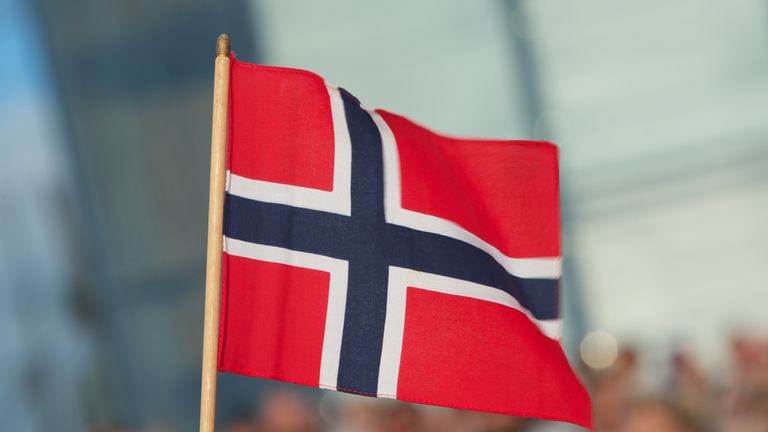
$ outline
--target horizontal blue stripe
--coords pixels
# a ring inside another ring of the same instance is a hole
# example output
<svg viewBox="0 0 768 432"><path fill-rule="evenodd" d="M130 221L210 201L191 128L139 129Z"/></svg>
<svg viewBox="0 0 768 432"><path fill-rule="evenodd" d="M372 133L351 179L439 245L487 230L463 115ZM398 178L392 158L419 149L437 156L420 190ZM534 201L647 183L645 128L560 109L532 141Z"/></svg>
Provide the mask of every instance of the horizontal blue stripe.
<svg viewBox="0 0 768 432"><path fill-rule="evenodd" d="M451 238L395 225L387 224L383 243L376 246L384 248L388 260L384 264L452 277L497 288L509 293L538 319L553 319L559 316L558 298L559 279L527 279L511 275L487 253L464 242ZM350 228L349 217L335 214L277 204L259 202L228 194L226 201L226 213L225 236L240 240L281 247L346 260L350 259L349 246L354 240Z"/></svg>

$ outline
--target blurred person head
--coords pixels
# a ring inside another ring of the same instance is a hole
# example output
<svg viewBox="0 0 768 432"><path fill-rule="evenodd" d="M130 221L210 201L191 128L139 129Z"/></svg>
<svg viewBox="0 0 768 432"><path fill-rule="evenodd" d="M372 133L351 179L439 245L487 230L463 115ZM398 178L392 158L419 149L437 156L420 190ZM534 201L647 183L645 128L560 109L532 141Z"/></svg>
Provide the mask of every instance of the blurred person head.
<svg viewBox="0 0 768 432"><path fill-rule="evenodd" d="M768 431L768 388L758 387L735 388L726 393L723 399L723 409L721 413L721 430L724 432L759 432Z"/></svg>
<svg viewBox="0 0 768 432"><path fill-rule="evenodd" d="M702 430L696 418L680 406L668 400L653 398L630 403L624 410L615 430L619 432L697 432Z"/></svg>
<svg viewBox="0 0 768 432"><path fill-rule="evenodd" d="M257 432L258 429L256 425L253 421L242 419L238 420L235 420L227 424L225 428L225 432Z"/></svg>
<svg viewBox="0 0 768 432"><path fill-rule="evenodd" d="M382 432L414 432L423 430L423 423L421 414L417 407L412 404L398 401L392 401L392 402L381 404L383 417L382 418Z"/></svg>
<svg viewBox="0 0 768 432"><path fill-rule="evenodd" d="M370 431L375 432L381 430L380 414L374 400L369 398L357 397L350 395L338 395L337 403L338 403L336 416L333 420L334 427L333 431L344 432Z"/></svg>
<svg viewBox="0 0 768 432"><path fill-rule="evenodd" d="M708 380L704 371L694 357L688 353L683 351L678 351L673 357L672 362L675 384L680 391L694 391L698 392L705 391L708 385Z"/></svg>
<svg viewBox="0 0 768 432"><path fill-rule="evenodd" d="M733 379L722 395L720 409L720 427L723 432L747 432L768 431L768 337L763 333L741 331L732 335L730 342L730 348L734 373Z"/></svg>
<svg viewBox="0 0 768 432"><path fill-rule="evenodd" d="M498 414L484 413L473 413L476 418L478 418L480 425L479 431L488 432L517 432L525 430L527 426L531 421L531 419Z"/></svg>
<svg viewBox="0 0 768 432"><path fill-rule="evenodd" d="M679 351L674 355L672 365L672 379L671 396L685 409L689 412L695 414L698 418L711 420L714 413L712 409L715 405L714 395L710 387L708 376L693 356L683 351Z"/></svg>
<svg viewBox="0 0 768 432"><path fill-rule="evenodd" d="M286 390L279 390L267 394L260 405L258 419L258 426L257 430L268 432L308 432L316 430L316 425L315 416L306 399L297 392Z"/></svg>
<svg viewBox="0 0 768 432"><path fill-rule="evenodd" d="M337 421L334 430L341 432L419 432L424 430L424 424L421 412L415 405L403 402L383 399L376 399L359 396L351 396L342 398Z"/></svg>
<svg viewBox="0 0 768 432"><path fill-rule="evenodd" d="M633 396L636 389L637 355L634 349L628 348L622 348L611 366L603 370L587 369L586 377L590 385L590 391L593 405L594 417L593 421L596 430L614 430L617 426L624 409Z"/></svg>
<svg viewBox="0 0 768 432"><path fill-rule="evenodd" d="M428 432L457 432L474 431L479 430L479 420L472 412L448 408L428 406L423 406L422 410L424 426L424 430Z"/></svg>
<svg viewBox="0 0 768 432"><path fill-rule="evenodd" d="M740 386L757 387L768 387L768 335L761 333L740 331L731 336L731 355L735 370L736 385Z"/></svg>

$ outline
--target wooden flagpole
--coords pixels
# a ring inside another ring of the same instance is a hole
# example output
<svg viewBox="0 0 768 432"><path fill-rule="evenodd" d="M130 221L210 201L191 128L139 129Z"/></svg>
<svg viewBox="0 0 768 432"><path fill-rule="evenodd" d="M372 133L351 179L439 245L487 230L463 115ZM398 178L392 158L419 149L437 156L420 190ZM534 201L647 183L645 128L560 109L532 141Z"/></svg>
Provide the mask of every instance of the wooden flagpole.
<svg viewBox="0 0 768 432"><path fill-rule="evenodd" d="M212 128L209 203L205 297L200 423L200 432L214 432L215 422L217 374L217 356L220 314L223 231L223 207L224 203L228 113L229 80L230 74L230 41L225 33L217 38L214 84Z"/></svg>

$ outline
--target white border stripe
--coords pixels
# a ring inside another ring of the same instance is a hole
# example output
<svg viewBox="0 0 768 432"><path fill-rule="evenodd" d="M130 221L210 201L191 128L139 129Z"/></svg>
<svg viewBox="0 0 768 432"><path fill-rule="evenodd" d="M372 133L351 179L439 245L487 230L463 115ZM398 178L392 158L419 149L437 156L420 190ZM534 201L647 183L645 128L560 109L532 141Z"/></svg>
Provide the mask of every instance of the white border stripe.
<svg viewBox="0 0 768 432"><path fill-rule="evenodd" d="M405 278L406 286L424 289L447 294L487 301L506 306L519 311L526 315L546 336L552 339L559 340L561 336L561 327L562 319L540 320L536 318L511 295L497 288L446 276L395 267L390 267L390 275L392 271L404 273L404 275L398 275L398 279Z"/></svg>
<svg viewBox="0 0 768 432"><path fill-rule="evenodd" d="M350 190L351 162L351 143L342 98L338 88L327 85L330 101L334 135L334 145L333 190L328 191L247 178L227 171L227 191L231 194L254 200L306 208L349 216L351 212Z"/></svg>
<svg viewBox="0 0 768 432"><path fill-rule="evenodd" d="M339 88L327 84L330 100L334 132L334 179L333 192L340 195L338 204L339 209L338 213L349 216L351 213L351 165L352 161L351 148L351 140L347 123L346 118L343 100Z"/></svg>
<svg viewBox="0 0 768 432"><path fill-rule="evenodd" d="M396 267L389 267L386 313L377 391L377 397L396 398L403 338L406 306L406 291L407 283L406 279L407 273Z"/></svg>
<svg viewBox="0 0 768 432"><path fill-rule="evenodd" d="M377 392L377 397L396 398L405 322L407 290L410 287L486 301L510 307L523 313L540 329L545 336L558 341L562 333L562 319L546 320L537 320L510 295L503 291L492 287L439 275L402 268L390 266L387 299L387 306Z"/></svg>
<svg viewBox="0 0 768 432"><path fill-rule="evenodd" d="M465 242L482 250L489 254L511 274L523 278L537 278L558 279L561 274L561 259L557 257L525 258L513 258L505 255L495 247L453 222L433 216L401 208L401 186L399 156L394 134L381 116L373 111L369 111L379 130L382 139L384 166L385 217L387 222L427 232L443 235Z"/></svg>
<svg viewBox="0 0 768 432"><path fill-rule="evenodd" d="M319 383L321 387L336 388L343 331L347 295L348 262L326 256L290 250L283 248L252 243L224 237L224 251L230 255L312 269L329 272L330 278L328 301L321 362Z"/></svg>

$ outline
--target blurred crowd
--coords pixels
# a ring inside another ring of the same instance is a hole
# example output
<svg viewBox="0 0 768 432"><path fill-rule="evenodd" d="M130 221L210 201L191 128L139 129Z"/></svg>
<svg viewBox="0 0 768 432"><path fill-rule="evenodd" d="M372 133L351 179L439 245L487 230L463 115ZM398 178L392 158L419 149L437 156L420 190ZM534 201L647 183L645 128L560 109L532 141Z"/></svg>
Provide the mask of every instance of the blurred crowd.
<svg viewBox="0 0 768 432"><path fill-rule="evenodd" d="M581 374L592 395L595 432L768 432L768 337L742 335L733 337L729 344L729 366L719 373L708 373L694 356L683 353L675 354L669 364L655 370L641 365L642 353L627 347L622 348L610 366L598 371L582 365ZM582 429L570 425L490 414L433 407L331 392L308 392L298 386L280 385L239 417L226 420L223 430L227 432L539 432L577 431ZM175 429L158 425L149 432L171 432ZM123 432L117 429L98 428L92 432Z"/></svg>
<svg viewBox="0 0 768 432"><path fill-rule="evenodd" d="M653 391L647 390L647 382L663 372L645 371L641 373L638 363L638 353L630 349L624 349L610 368L600 372L592 371L586 375L592 395L596 430L614 432L768 432L768 340L762 335L743 334L732 337L729 344L729 366L722 372L708 374L695 357L685 353L679 353L674 356L669 366L670 372Z"/></svg>

